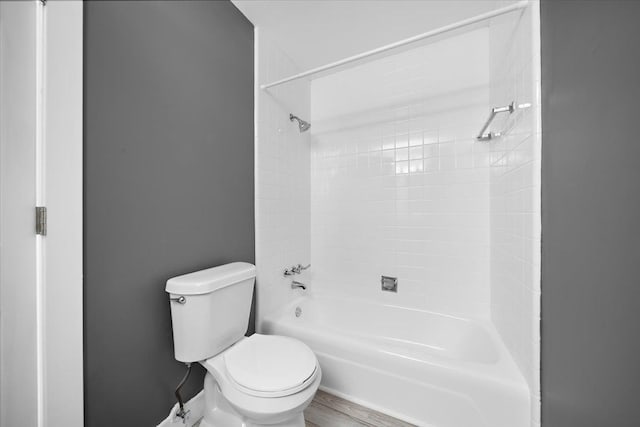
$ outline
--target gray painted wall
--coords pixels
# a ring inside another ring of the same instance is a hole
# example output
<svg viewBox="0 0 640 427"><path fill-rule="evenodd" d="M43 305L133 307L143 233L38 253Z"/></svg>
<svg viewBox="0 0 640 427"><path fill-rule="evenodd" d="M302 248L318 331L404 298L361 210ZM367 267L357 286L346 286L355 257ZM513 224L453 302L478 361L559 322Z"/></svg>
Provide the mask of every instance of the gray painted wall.
<svg viewBox="0 0 640 427"><path fill-rule="evenodd" d="M541 12L542 38L543 135L542 214L543 225L542 278L542 395L544 427L640 426L640 211L640 116L638 105L640 98L640 24L640 2L586 1L543 1Z"/></svg>
<svg viewBox="0 0 640 427"><path fill-rule="evenodd" d="M253 63L253 27L230 2L170 1L97 2L85 2L84 78L85 174L85 394L86 426L152 426L164 419L174 402L173 391L185 370L174 358L169 306L164 289L166 280L173 276L233 261L254 262ZM188 398L202 387L203 371L198 365L185 391Z"/></svg>

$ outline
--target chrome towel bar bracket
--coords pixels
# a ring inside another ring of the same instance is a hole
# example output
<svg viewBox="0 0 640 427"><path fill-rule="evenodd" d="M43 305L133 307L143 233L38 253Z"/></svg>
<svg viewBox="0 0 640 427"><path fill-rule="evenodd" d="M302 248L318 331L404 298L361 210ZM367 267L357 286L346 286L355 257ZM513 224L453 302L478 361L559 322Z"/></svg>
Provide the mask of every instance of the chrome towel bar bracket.
<svg viewBox="0 0 640 427"><path fill-rule="evenodd" d="M476 138L479 141L487 141L502 135L501 132L485 132L489 127L493 120L497 114L507 112L511 114L516 110L515 102L513 102L507 106L500 107L496 107L492 108L491 112L487 120Z"/></svg>

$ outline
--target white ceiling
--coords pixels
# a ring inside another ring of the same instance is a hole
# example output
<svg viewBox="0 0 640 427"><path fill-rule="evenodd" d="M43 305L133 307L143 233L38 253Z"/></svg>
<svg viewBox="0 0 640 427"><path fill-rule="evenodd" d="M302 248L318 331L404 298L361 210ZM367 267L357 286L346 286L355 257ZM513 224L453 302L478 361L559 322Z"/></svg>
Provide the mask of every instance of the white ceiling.
<svg viewBox="0 0 640 427"><path fill-rule="evenodd" d="M466 18L497 8L506 2L493 0L231 0L255 26L269 31L279 45L302 70L319 66L409 37Z"/></svg>

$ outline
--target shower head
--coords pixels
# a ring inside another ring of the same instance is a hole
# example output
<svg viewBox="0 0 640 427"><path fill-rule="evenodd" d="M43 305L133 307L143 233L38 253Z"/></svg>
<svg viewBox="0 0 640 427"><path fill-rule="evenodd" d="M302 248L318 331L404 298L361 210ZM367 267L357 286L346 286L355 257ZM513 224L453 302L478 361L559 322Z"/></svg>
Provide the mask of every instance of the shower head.
<svg viewBox="0 0 640 427"><path fill-rule="evenodd" d="M294 121L295 120L298 122L299 130L301 133L309 130L311 126L311 124L290 113L290 121Z"/></svg>

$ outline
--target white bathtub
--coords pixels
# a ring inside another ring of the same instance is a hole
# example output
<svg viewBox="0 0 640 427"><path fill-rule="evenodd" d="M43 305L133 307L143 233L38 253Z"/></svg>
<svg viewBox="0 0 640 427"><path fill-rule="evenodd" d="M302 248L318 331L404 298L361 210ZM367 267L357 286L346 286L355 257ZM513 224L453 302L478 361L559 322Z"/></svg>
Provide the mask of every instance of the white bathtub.
<svg viewBox="0 0 640 427"><path fill-rule="evenodd" d="M524 427L530 424L529 393L526 383L512 361L491 324L423 311L327 296L306 296L295 301L282 312L263 321L260 326L261 332L295 337L307 343L315 352L323 370L322 389L419 426L456 427ZM302 313L296 317L296 308Z"/></svg>

